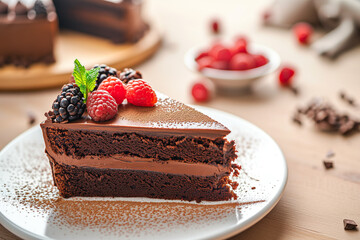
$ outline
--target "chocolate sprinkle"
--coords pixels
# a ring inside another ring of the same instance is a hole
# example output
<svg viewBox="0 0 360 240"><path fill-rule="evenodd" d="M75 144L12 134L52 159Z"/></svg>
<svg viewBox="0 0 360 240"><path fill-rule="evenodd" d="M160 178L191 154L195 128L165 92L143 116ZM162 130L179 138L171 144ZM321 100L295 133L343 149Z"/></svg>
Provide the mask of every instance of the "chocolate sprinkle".
<svg viewBox="0 0 360 240"><path fill-rule="evenodd" d="M333 162L332 161L328 161L324 160L323 162L324 166L326 169L330 169L333 168Z"/></svg>
<svg viewBox="0 0 360 240"><path fill-rule="evenodd" d="M356 106L357 105L355 100L353 100L355 99L349 96L343 91L341 91L339 95L341 99L348 103L348 104L352 106Z"/></svg>
<svg viewBox="0 0 360 240"><path fill-rule="evenodd" d="M299 96L299 89L297 87L291 86L289 87L292 93L297 96L298 94Z"/></svg>
<svg viewBox="0 0 360 240"><path fill-rule="evenodd" d="M357 225L355 221L353 220L347 219L343 219L344 227L345 230L355 230L357 227Z"/></svg>
<svg viewBox="0 0 360 240"><path fill-rule="evenodd" d="M293 117L292 119L293 121L294 122L301 126L302 124L301 117L299 113L296 113Z"/></svg>
<svg viewBox="0 0 360 240"><path fill-rule="evenodd" d="M35 123L36 119L35 114L32 112L27 112L28 121L29 125L31 125Z"/></svg>
<svg viewBox="0 0 360 240"><path fill-rule="evenodd" d="M330 104L322 100L316 99L310 102L307 106L303 108L297 109L297 112L293 118L293 121L299 124L300 120L300 115L303 115L312 120L317 128L322 131L337 132L343 135L348 135L355 132L359 132L360 125L360 121L356 120L348 115L341 113L337 112Z"/></svg>

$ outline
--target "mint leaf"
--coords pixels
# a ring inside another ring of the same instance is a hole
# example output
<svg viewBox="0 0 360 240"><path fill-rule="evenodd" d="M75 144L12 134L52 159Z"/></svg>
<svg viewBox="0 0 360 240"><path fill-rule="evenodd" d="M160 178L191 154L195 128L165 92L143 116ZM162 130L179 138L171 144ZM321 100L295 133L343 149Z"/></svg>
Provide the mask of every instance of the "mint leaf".
<svg viewBox="0 0 360 240"><path fill-rule="evenodd" d="M84 98L84 100L85 104L89 93L90 92L95 88L95 86L98 74L100 68L95 68L88 71L85 68L79 61L78 59L75 59L74 64L74 69L73 74L75 82L78 86L83 94Z"/></svg>
<svg viewBox="0 0 360 240"><path fill-rule="evenodd" d="M95 88L97 78L100 68L98 67L96 68L94 68L86 72L86 78L88 85L87 83L88 87L88 90L91 91Z"/></svg>

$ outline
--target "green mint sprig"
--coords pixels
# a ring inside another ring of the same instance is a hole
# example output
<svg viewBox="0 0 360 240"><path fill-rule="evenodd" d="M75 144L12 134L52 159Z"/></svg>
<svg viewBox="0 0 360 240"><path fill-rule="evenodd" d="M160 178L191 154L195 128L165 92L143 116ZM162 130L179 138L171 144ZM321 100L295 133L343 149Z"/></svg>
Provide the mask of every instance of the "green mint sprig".
<svg viewBox="0 0 360 240"><path fill-rule="evenodd" d="M74 62L74 68L73 75L75 82L80 89L80 90L83 94L84 98L84 102L85 104L89 93L90 92L95 88L97 77L100 69L99 67L91 69L90 71L86 70L84 66L80 63L78 59L77 58Z"/></svg>

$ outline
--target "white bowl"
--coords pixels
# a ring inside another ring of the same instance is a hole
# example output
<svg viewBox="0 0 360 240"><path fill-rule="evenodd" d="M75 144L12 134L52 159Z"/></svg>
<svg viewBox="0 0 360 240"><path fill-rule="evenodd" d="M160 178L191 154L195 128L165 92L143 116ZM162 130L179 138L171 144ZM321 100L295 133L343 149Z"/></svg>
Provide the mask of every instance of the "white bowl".
<svg viewBox="0 0 360 240"><path fill-rule="evenodd" d="M221 70L209 68L204 68L201 72L197 68L197 63L195 59L197 55L207 47L196 47L192 48L186 53L184 58L185 64L190 70L200 73L203 76L211 80L217 87L225 89L234 88L243 88L248 87L256 80L261 78L270 73L274 72L280 65L281 60L278 54L272 49L263 45L252 43L248 45L248 51L252 54L261 54L265 56L269 61L268 63L262 66L253 69L237 71L231 70Z"/></svg>

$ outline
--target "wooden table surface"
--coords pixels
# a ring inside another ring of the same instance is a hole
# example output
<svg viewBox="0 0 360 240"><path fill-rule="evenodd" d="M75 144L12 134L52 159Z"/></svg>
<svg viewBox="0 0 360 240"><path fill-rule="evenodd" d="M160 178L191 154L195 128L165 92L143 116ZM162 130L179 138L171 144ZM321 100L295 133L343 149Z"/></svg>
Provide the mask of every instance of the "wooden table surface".
<svg viewBox="0 0 360 240"><path fill-rule="evenodd" d="M154 88L174 98L187 103L193 103L189 91L190 84L199 77L185 68L183 61L184 53L192 46L209 40L212 36L209 32L208 24L211 17L219 17L224 27L223 36L233 36L239 33L244 33L257 43L265 44L278 52L284 63L292 64L297 70L296 82L302 93L296 97L288 90L281 89L277 86L275 74L258 82L251 93L234 96L217 95L214 99L203 105L231 113L250 121L264 130L276 140L284 152L288 164L289 174L288 183L282 198L275 208L263 219L255 225L232 239L360 239L360 231L345 231L342 222L344 218L354 219L360 225L360 133L349 137L319 132L310 123L300 127L290 120L297 106L306 104L312 97L324 97L341 109L345 109L353 115L360 118L360 108L348 108L339 98L339 91L343 90L360 100L360 46L346 53L334 62L318 56L308 48L299 46L294 40L292 33L288 30L263 27L260 20L261 11L272 1L240 1L192 0L173 1L149 0L146 7L163 28L165 41L159 52L148 61L137 67ZM35 113L37 124L44 119L43 113L48 110L59 89L51 89L42 91L10 93L0 92L0 148L2 148L16 136L30 127L27 116L27 112ZM322 161L330 148L335 152L334 169L325 170ZM19 239L9 232L0 225L0 239ZM321 37L320 32L314 37Z"/></svg>

